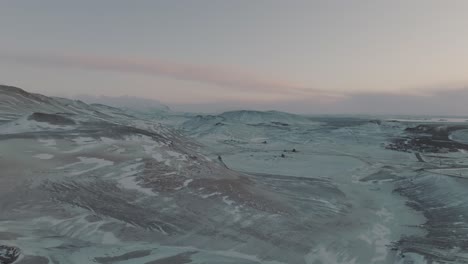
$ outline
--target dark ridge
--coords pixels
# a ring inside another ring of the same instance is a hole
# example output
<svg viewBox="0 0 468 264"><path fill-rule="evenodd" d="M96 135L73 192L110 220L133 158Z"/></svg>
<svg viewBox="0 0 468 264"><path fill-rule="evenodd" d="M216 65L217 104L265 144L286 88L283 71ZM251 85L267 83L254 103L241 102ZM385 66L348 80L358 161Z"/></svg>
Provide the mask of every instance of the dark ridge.
<svg viewBox="0 0 468 264"><path fill-rule="evenodd" d="M4 85L0 85L0 91L14 93L28 94L27 92L22 89L17 87Z"/></svg>
<svg viewBox="0 0 468 264"><path fill-rule="evenodd" d="M92 103L88 105L94 106L106 108L112 110L119 110L120 112L120 109L115 107L110 106L98 103Z"/></svg>
<svg viewBox="0 0 468 264"><path fill-rule="evenodd" d="M25 257L15 264L47 264L49 263L49 259L45 257L41 256L25 256Z"/></svg>
<svg viewBox="0 0 468 264"><path fill-rule="evenodd" d="M192 262L191 257L193 255L199 252L195 251L191 251L193 252L186 252L182 253L169 257L159 259L152 261L147 262L144 264L183 264L190 263Z"/></svg>
<svg viewBox="0 0 468 264"><path fill-rule="evenodd" d="M75 116L78 114L73 113L59 112L55 113L58 115L65 116Z"/></svg>
<svg viewBox="0 0 468 264"><path fill-rule="evenodd" d="M0 140L16 139L21 138L26 138L43 137L60 139L66 137L75 137L77 133L86 134L92 137L97 139L100 137L105 136L113 138L121 138L126 135L130 135L135 134L144 135L152 138L157 141L170 140L167 136L149 131L128 126L123 126L109 123L101 122L102 123L94 122L81 122L81 127L76 129L64 131L46 131L48 132L40 131L28 132L12 134L0 134ZM177 144L171 141L173 147L177 148Z"/></svg>
<svg viewBox="0 0 468 264"><path fill-rule="evenodd" d="M259 123L255 124L246 124L247 126L258 127L266 127L278 129L289 131L289 125L285 124L286 125L281 125L270 123Z"/></svg>
<svg viewBox="0 0 468 264"><path fill-rule="evenodd" d="M4 85L0 85L0 93L11 94L19 94L23 96L24 97L34 100L45 103L47 103L52 99L48 97L40 94L29 93L22 89L17 87Z"/></svg>
<svg viewBox="0 0 468 264"><path fill-rule="evenodd" d="M152 251L150 250L136 250L138 251L134 251L126 253L121 255L109 257L97 257L96 256L95 261L102 264L109 264L117 262L124 261L132 259L144 257L150 255Z"/></svg>
<svg viewBox="0 0 468 264"><path fill-rule="evenodd" d="M272 121L274 122L270 122L273 124L283 126L289 126L289 124L280 122Z"/></svg>
<svg viewBox="0 0 468 264"><path fill-rule="evenodd" d="M45 113L35 112L28 117L28 120L33 120L39 122L44 122L55 125L74 125L75 123L73 120L57 114L49 114Z"/></svg>
<svg viewBox="0 0 468 264"><path fill-rule="evenodd" d="M235 110L231 111L227 111L220 114L221 115L230 115L235 114L233 115L242 114L260 114L269 113L273 113L273 111L266 111L248 110Z"/></svg>

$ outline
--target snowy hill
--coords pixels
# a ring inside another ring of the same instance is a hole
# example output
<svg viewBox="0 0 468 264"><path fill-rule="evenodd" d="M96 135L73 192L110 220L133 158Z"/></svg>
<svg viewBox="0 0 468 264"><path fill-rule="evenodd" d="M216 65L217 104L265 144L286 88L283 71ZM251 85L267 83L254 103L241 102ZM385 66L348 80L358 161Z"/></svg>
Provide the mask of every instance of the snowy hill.
<svg viewBox="0 0 468 264"><path fill-rule="evenodd" d="M287 124L306 123L310 123L310 120L304 116L287 113L283 112L275 111L261 111L243 110L238 111L233 111L225 112L219 115L224 121L229 122L237 122L247 124L273 123L277 122L280 123Z"/></svg>
<svg viewBox="0 0 468 264"><path fill-rule="evenodd" d="M221 144L226 144L231 145L236 143L251 144L272 144L281 147L280 145L286 145L289 149L305 143L318 142L323 139L323 135L328 135L326 140L356 140L356 135L366 135L368 140L376 137L378 141L383 135L394 133L402 127L406 127L404 124L381 121L377 119L348 117L333 117L307 116L275 111L233 111L224 113L217 115L201 115L193 116L183 123L180 127L188 136L192 137L208 146L218 146ZM211 144L214 140L217 144Z"/></svg>
<svg viewBox="0 0 468 264"><path fill-rule="evenodd" d="M205 263L255 263L263 260L267 263L304 263L303 255L308 253L309 247L296 247L298 239L310 245L320 230L310 225L311 218L316 223L324 223L348 210L344 196L328 181L306 181L300 189L290 180L275 176L267 177L241 173L228 169L225 164L205 154L198 144L174 131L150 120L138 119L117 108L101 105L89 105L82 102L27 93L19 88L1 86L0 91L0 118L5 121L0 125L0 165L2 172L0 179L0 245L20 253L19 259L28 263L114 263L117 259L126 260L137 259L143 263L176 263L169 260L182 258ZM289 234L286 238L280 233L276 234L271 230L283 230ZM297 196L303 188L314 190Z"/></svg>
<svg viewBox="0 0 468 264"><path fill-rule="evenodd" d="M244 110L239 111L224 112L218 115L201 115L195 116L183 123L180 127L189 135L195 137L203 142L205 138L215 138L219 140L230 140L246 142L254 142L258 143L270 140L275 140L278 134L277 131L294 131L286 138L282 140L289 140L293 141L302 140L297 138L297 133L293 133L299 129L307 130L319 126L320 122L315 122L304 116L281 112L273 111L254 111Z"/></svg>
<svg viewBox="0 0 468 264"><path fill-rule="evenodd" d="M111 106L32 94L14 87L0 85L0 264L60 263L143 264L179 263L302 264L353 263L393 264L398 263L468 263L466 246L468 207L466 123L427 123L352 117L308 117L279 112L236 111L213 115L166 115L165 123L177 126L184 120L179 131L159 123L151 116Z"/></svg>
<svg viewBox="0 0 468 264"><path fill-rule="evenodd" d="M132 112L140 114L157 116L163 115L171 110L169 107L156 100L142 98L130 96L121 96L117 97L105 96L77 95L75 98L85 102L89 104L94 105L94 104L111 106L117 108L122 109L128 112Z"/></svg>

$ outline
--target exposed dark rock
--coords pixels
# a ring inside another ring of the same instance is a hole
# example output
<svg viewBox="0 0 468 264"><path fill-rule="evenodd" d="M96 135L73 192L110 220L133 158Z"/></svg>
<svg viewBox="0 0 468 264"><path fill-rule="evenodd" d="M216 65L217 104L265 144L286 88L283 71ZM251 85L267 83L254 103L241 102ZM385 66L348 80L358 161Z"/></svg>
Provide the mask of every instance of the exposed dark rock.
<svg viewBox="0 0 468 264"><path fill-rule="evenodd" d="M468 206L466 202L466 188L468 188L468 181L465 179L459 179L448 177L427 174L415 178L405 179L397 182L397 188L395 191L409 199L408 205L415 210L422 212L428 221L422 226L428 233L424 236L411 236L403 238L396 244L403 253L410 252L425 256L429 263L468 263L468 257L466 257L468 252L468 224L466 220L468 217Z"/></svg>
<svg viewBox="0 0 468 264"><path fill-rule="evenodd" d="M423 124L415 127L405 129L406 132L408 132L416 134L427 134L432 136L432 138L436 139L440 139L447 140L450 133L459 130L468 128L468 126L464 125L441 125L427 124Z"/></svg>
<svg viewBox="0 0 468 264"><path fill-rule="evenodd" d="M96 215L89 215L84 218L89 222L95 222L102 221L102 218Z"/></svg>
<svg viewBox="0 0 468 264"><path fill-rule="evenodd" d="M289 124L280 122L276 122L274 121L270 123L281 126L289 126Z"/></svg>
<svg viewBox="0 0 468 264"><path fill-rule="evenodd" d="M75 123L73 120L63 116L56 114L51 114L35 112L28 117L28 120L33 120L39 122L45 122L54 125L74 125Z"/></svg>
<svg viewBox="0 0 468 264"><path fill-rule="evenodd" d="M20 249L15 247L3 245L0 245L0 264L9 264L13 263L19 258L20 254Z"/></svg>
<svg viewBox="0 0 468 264"><path fill-rule="evenodd" d="M468 150L468 144L464 144L459 142L454 141L449 138L450 133L458 130L468 128L464 125L442 125L444 126L429 124L418 125L418 126L405 129L407 136L393 139L391 143L385 147L388 149L406 152L438 153L457 152L461 150Z"/></svg>
<svg viewBox="0 0 468 264"><path fill-rule="evenodd" d="M47 264L49 263L49 259L45 257L41 256L26 256L18 262L14 264Z"/></svg>

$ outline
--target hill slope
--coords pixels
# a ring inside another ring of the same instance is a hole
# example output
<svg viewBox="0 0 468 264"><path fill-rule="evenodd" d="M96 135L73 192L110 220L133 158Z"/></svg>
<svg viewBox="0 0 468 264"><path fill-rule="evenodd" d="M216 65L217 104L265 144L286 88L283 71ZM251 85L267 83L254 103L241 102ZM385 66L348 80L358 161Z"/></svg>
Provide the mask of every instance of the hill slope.
<svg viewBox="0 0 468 264"><path fill-rule="evenodd" d="M324 180L305 180L299 187L294 180L275 176L249 175L230 170L222 163L202 153L198 144L170 129L149 120L138 119L119 109L102 105L88 105L83 102L28 93L18 88L1 86L0 92L0 165L2 172L0 179L0 244L20 252L20 258L27 263L128 263L134 259L142 263L186 263L190 261L208 263L304 263L304 255L308 253L316 238L325 233L319 229L320 223L329 222L331 218L337 218L349 209L344 196L333 184ZM13 258L4 263L12 263Z"/></svg>

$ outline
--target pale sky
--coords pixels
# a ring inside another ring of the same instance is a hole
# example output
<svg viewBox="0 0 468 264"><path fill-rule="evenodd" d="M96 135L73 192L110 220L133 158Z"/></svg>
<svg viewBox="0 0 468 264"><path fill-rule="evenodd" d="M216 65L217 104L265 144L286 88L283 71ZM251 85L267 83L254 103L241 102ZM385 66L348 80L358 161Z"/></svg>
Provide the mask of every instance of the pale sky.
<svg viewBox="0 0 468 264"><path fill-rule="evenodd" d="M412 114L431 110L435 113L464 115L468 113L468 106L453 104L459 101L468 101L468 26L468 0L309 0L303 1L257 0L174 0L160 1L82 0L78 1L48 0L0 1L0 83L18 86L32 92L69 97L79 94L116 96L127 95L155 99L181 110L212 111L239 108L284 110L303 113L328 112L384 113L389 112Z"/></svg>

